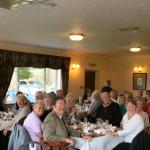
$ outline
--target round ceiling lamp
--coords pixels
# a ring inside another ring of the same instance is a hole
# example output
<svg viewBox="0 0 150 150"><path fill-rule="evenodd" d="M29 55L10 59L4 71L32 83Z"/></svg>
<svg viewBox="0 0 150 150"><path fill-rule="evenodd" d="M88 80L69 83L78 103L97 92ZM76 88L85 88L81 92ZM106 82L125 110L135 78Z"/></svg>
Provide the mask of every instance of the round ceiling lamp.
<svg viewBox="0 0 150 150"><path fill-rule="evenodd" d="M141 51L141 47L133 47L129 49L131 50L129 51L133 52L137 52Z"/></svg>
<svg viewBox="0 0 150 150"><path fill-rule="evenodd" d="M83 40L83 39L85 35L83 34L70 34L69 37L72 41L79 41Z"/></svg>
<svg viewBox="0 0 150 150"><path fill-rule="evenodd" d="M36 0L23 0L26 2L34 2Z"/></svg>

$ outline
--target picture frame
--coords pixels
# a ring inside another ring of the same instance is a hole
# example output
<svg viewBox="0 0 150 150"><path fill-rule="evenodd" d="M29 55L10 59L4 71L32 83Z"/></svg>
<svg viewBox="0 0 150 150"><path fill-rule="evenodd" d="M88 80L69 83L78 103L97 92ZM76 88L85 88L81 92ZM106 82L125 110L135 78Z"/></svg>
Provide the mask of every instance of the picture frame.
<svg viewBox="0 0 150 150"><path fill-rule="evenodd" d="M133 73L133 90L146 90L147 82L147 73Z"/></svg>

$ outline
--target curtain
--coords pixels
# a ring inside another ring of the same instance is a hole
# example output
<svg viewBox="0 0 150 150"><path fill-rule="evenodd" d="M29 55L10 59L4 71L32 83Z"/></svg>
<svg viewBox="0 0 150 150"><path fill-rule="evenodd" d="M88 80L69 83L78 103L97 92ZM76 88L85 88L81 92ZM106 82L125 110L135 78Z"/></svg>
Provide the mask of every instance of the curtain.
<svg viewBox="0 0 150 150"><path fill-rule="evenodd" d="M10 83L13 72L15 67L29 67L42 68L61 69L62 71L62 86L65 94L68 90L69 68L70 64L70 57L63 57L59 56L45 55L29 53L17 52L4 50L0 50L0 86L1 84L0 93L0 103L2 103L3 99L4 99L8 88Z"/></svg>

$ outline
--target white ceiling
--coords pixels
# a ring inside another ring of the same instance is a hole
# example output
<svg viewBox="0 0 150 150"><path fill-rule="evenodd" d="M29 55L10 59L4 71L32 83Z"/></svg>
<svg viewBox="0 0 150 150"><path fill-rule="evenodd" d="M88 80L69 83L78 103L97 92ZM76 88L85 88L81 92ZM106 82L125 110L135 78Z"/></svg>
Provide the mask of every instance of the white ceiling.
<svg viewBox="0 0 150 150"><path fill-rule="evenodd" d="M50 1L56 3L57 7L49 7L51 6L44 7L41 5L35 5L24 7L13 11L7 10L9 9L0 8L0 42L8 42L22 44L52 48L55 48L65 50L69 50L94 53L107 54L113 55L120 54L128 54L130 53L128 49L132 45L137 44L142 47L142 52L139 54L145 54L150 53L150 0L52 0ZM85 34L85 39L80 42L74 42L69 40L68 35L73 32L80 32ZM132 31L124 31L122 32L118 29L122 28L126 28L128 27L139 27L139 32L136 33ZM0 0L1 2L6 0Z"/></svg>

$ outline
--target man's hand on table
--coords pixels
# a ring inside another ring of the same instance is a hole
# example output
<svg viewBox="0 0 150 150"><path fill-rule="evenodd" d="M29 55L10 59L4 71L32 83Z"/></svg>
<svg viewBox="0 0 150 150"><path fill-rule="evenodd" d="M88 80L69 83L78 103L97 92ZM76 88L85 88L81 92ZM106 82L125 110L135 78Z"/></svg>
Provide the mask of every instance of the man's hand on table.
<svg viewBox="0 0 150 150"><path fill-rule="evenodd" d="M71 138L67 138L66 137L65 142L69 143L70 146L73 146L74 144L74 140Z"/></svg>
<svg viewBox="0 0 150 150"><path fill-rule="evenodd" d="M85 135L81 137L84 139L84 140L89 142L92 141L92 137L89 135Z"/></svg>

